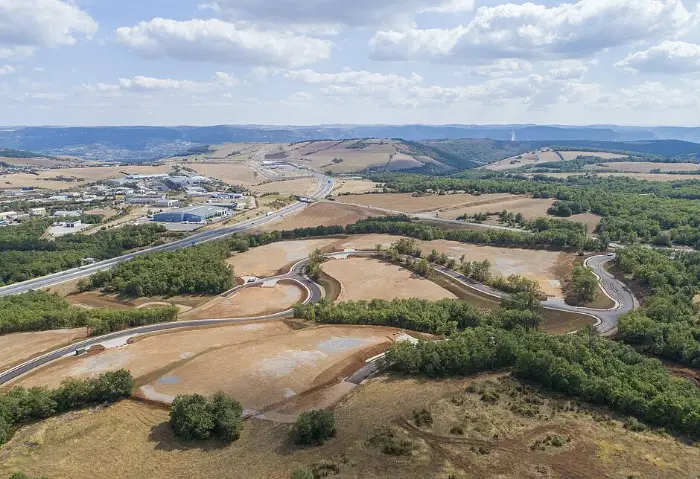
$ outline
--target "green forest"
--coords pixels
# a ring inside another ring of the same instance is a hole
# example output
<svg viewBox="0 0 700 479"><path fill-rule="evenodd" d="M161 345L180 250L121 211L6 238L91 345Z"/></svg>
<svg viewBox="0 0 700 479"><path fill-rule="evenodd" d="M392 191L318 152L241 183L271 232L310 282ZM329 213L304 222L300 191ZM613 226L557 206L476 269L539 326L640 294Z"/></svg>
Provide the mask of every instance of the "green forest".
<svg viewBox="0 0 700 479"><path fill-rule="evenodd" d="M40 238L53 219L39 219L8 228L0 228L0 286L23 281L80 266L82 259L90 257L99 261L121 255L130 250L152 245L166 236L166 229L161 225L150 224L99 231L92 235L77 234L65 236L50 240Z"/></svg>
<svg viewBox="0 0 700 479"><path fill-rule="evenodd" d="M42 291L34 291L18 295L14 295L0 298L0 334L6 334L18 332L41 331L69 328L87 327L90 335L99 335L142 325L174 321L178 313L177 308L173 307L132 309L87 309L74 306L64 299L57 295Z"/></svg>
<svg viewBox="0 0 700 479"><path fill-rule="evenodd" d="M78 286L81 291L100 289L106 292L118 293L130 297L155 296L172 296L180 294L219 294L234 287L233 269L225 263L230 253L228 245L222 241L169 252L159 252L142 255L127 262L121 263L109 270L97 273L89 278L80 281Z"/></svg>

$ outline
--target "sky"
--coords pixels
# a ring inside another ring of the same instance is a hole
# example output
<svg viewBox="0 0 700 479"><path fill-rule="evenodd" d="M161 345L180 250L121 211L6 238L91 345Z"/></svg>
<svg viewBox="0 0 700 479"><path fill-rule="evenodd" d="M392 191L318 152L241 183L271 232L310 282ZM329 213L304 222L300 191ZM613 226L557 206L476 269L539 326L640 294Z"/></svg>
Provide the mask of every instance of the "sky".
<svg viewBox="0 0 700 479"><path fill-rule="evenodd" d="M55 125L374 124L599 124L700 126L700 3L688 0L605 0L506 2L495 0L0 0L0 125Z"/></svg>

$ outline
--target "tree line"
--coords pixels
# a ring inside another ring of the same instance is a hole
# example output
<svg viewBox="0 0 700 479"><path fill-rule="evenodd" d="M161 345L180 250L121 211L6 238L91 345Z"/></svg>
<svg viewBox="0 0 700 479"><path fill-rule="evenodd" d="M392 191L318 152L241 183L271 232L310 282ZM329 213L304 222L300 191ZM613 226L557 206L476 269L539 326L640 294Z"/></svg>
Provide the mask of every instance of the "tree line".
<svg viewBox="0 0 700 479"><path fill-rule="evenodd" d="M134 381L129 371L123 369L113 372L107 372L95 378L83 380L67 379L62 382L59 388L51 390L40 387L29 388L15 387L5 394L0 395L0 444L6 443L14 429L26 421L45 419L54 415L83 408L95 404L112 403L124 398L129 397L134 386Z"/></svg>
<svg viewBox="0 0 700 479"><path fill-rule="evenodd" d="M6 334L19 332L42 331L69 328L87 327L90 335L99 335L143 325L174 321L177 317L178 311L176 307L143 308L139 309L134 308L117 310L109 309L86 309L73 306L66 300L57 295L42 291L32 291L27 293L0 298L0 334Z"/></svg>

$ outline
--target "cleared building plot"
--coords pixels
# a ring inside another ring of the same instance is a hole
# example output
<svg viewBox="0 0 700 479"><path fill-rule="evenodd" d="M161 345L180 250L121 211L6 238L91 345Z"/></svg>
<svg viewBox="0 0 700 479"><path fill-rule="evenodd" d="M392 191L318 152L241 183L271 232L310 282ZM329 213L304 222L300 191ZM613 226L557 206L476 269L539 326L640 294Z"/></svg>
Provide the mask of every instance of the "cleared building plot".
<svg viewBox="0 0 700 479"><path fill-rule="evenodd" d="M566 161L574 160L581 156L588 157L596 157L605 159L626 158L630 155L619 154L606 152L584 151L558 151Z"/></svg>
<svg viewBox="0 0 700 479"><path fill-rule="evenodd" d="M291 309L295 303L302 301L305 295L301 288L295 284L289 283L279 283L272 287L254 287L246 288L228 297L217 297L201 306L184 314L181 318L186 320L197 319L245 318L277 313Z"/></svg>
<svg viewBox="0 0 700 479"><path fill-rule="evenodd" d="M306 227L339 225L343 226L354 223L361 219L386 215L382 212L374 212L366 209L344 204L337 202L325 202L314 204L297 213L289 215L279 221L276 221L265 224L261 229L265 231L272 231L276 230L280 231Z"/></svg>
<svg viewBox="0 0 700 479"><path fill-rule="evenodd" d="M669 163L647 162L614 162L598 165L586 165L584 169L605 171L608 170L616 170L621 172L644 173L648 173L654 170L659 170L662 172L695 172L700 171L700 164L690 163Z"/></svg>
<svg viewBox="0 0 700 479"><path fill-rule="evenodd" d="M453 294L429 280L419 276L399 266L368 258L351 257L343 260L338 259L329 261L323 264L322 268L326 273L340 282L342 286L342 291L337 301L381 299L389 300L394 299L420 298L431 300L437 300L447 298L457 298Z"/></svg>
<svg viewBox="0 0 700 479"><path fill-rule="evenodd" d="M427 255L432 249L458 260L464 255L466 261L478 261L489 260L492 266L492 272L507 277L514 274L522 276L528 279L538 281L543 292L554 297L563 298L563 294L561 280L572 270L575 259L575 255L567 253L546 251L505 248L471 245L445 240L437 240L421 243L421 250Z"/></svg>
<svg viewBox="0 0 700 479"><path fill-rule="evenodd" d="M459 194L414 196L409 193L395 193L390 194L372 194L342 197L339 201L343 203L367 206L401 212L414 213L434 211L439 209L485 205L502 201L506 199L523 198L509 194L486 194L478 196L467 194Z"/></svg>
<svg viewBox="0 0 700 479"><path fill-rule="evenodd" d="M236 276L251 276L264 277L276 275L280 270L293 263L308 257L315 249L324 249L338 243L338 239L334 238L299 240L274 243L250 249L246 252L236 254L227 260L234 269Z"/></svg>
<svg viewBox="0 0 700 479"><path fill-rule="evenodd" d="M38 332L17 333L0 336L0 350L2 353L0 356L0 371L5 370L14 365L21 363L41 354L41 353L55 349L61 346L70 344L76 340L86 337L87 332L85 328L77 328L75 329L66 329Z"/></svg>
<svg viewBox="0 0 700 479"><path fill-rule="evenodd" d="M227 347L206 353L173 369L141 388L140 393L151 399L169 403L177 394L197 393L207 395L222 391L236 398L250 411L260 411L270 406L292 398L314 387L320 387L338 382L366 359L377 354L378 348L385 351L392 343L396 330L387 328L332 326L321 326L296 331L286 334Z"/></svg>
<svg viewBox="0 0 700 479"><path fill-rule="evenodd" d="M15 381L12 385L57 387L63 379L68 377L81 378L93 377L105 372L126 368L138 379L195 357L207 351L242 343L287 334L292 328L281 322L272 321L245 324L159 333L141 338L130 344L79 357L72 356L59 360ZM219 375L212 375L211 367L206 374L216 381Z"/></svg>

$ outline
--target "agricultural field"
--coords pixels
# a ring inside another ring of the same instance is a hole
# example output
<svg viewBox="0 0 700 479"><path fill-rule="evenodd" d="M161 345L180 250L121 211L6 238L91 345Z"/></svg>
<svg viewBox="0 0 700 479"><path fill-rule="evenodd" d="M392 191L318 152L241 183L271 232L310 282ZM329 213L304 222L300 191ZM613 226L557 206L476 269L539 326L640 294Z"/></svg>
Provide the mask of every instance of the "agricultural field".
<svg viewBox="0 0 700 479"><path fill-rule="evenodd" d="M179 394L197 393L207 395L215 393L220 390L238 399L248 411L254 414L309 390L333 385L362 366L364 360L388 348L399 333L396 329L376 327L319 326L297 330L286 334L246 342L209 351L164 372L141 388L140 393L151 399L167 402Z"/></svg>
<svg viewBox="0 0 700 479"><path fill-rule="evenodd" d="M254 317L277 313L291 309L295 303L304 300L305 294L299 286L290 282L281 282L272 287L252 287L246 288L230 296L218 296L201 306L191 310L181 316L182 320L215 319Z"/></svg>
<svg viewBox="0 0 700 479"><path fill-rule="evenodd" d="M626 158L630 155L611 153L607 152L587 151L560 151L561 154L565 161L569 161L576 160L579 156L590 157L596 157L606 159Z"/></svg>
<svg viewBox="0 0 700 479"><path fill-rule="evenodd" d="M694 175L686 175L667 173L628 173L606 172L602 170L600 171L592 171L588 173L543 173L543 175L549 176L555 178L566 178L574 176L581 176L587 174L593 173L601 177L622 177L648 181L661 182L687 181L696 179Z"/></svg>
<svg viewBox="0 0 700 479"><path fill-rule="evenodd" d="M527 250L473 245L444 240L434 240L436 241L423 242L419 245L425 256L433 249L458 260L464 255L466 261L479 261L488 260L492 265L492 272L505 277L512 275L519 275L528 279L538 281L542 290L549 296L563 298L563 294L561 281L572 271L576 256L568 253L537 250Z"/></svg>
<svg viewBox="0 0 700 479"><path fill-rule="evenodd" d="M670 172L696 172L700 171L700 164L690 163L666 163L644 162L612 162L598 165L587 165L583 168L586 170L605 171L609 170L616 171L634 173L649 173L654 170L660 170L661 173ZM693 179L692 176L688 178Z"/></svg>
<svg viewBox="0 0 700 479"><path fill-rule="evenodd" d="M352 194L364 194L379 191L375 182L367 180L357 179L345 179L339 178L335 180L335 186L333 192L334 195Z"/></svg>
<svg viewBox="0 0 700 479"><path fill-rule="evenodd" d="M542 161L537 153L530 152L519 155L513 156L497 162L489 164L481 168L493 171L502 171L528 166L532 166ZM560 158L557 157L557 160L550 160L552 161L556 161Z"/></svg>
<svg viewBox="0 0 700 479"><path fill-rule="evenodd" d="M23 362L43 353L71 343L79 339L86 337L87 332L85 328L78 328L74 329L67 329L39 332L35 332L17 333L0 336L0 351L2 351L2 355L0 355L0 371L8 369L12 366Z"/></svg>
<svg viewBox="0 0 700 479"><path fill-rule="evenodd" d="M42 158L9 158L0 156L0 163L3 163L14 166L44 168L59 168L74 165L79 162L88 164L90 163L83 160L69 160Z"/></svg>
<svg viewBox="0 0 700 479"><path fill-rule="evenodd" d="M276 181L257 185L251 188L251 191L257 194L272 193L277 193L293 195L308 196L312 195L318 188L318 182L313 178L301 178L282 181Z"/></svg>
<svg viewBox="0 0 700 479"><path fill-rule="evenodd" d="M389 300L394 299L420 298L430 300L437 300L447 298L456 298L455 295L429 280L419 276L399 266L368 258L351 257L343 260L330 260L322 265L323 271L341 283L342 288L338 301L381 299Z"/></svg>
<svg viewBox="0 0 700 479"><path fill-rule="evenodd" d="M130 174L150 174L167 173L171 170L168 165L148 166L138 166L131 165L127 166L92 167L39 170L37 174L19 173L0 175L0 189L7 188L33 187L52 190L64 190L112 178L121 178ZM57 178L64 178L63 181Z"/></svg>
<svg viewBox="0 0 700 479"><path fill-rule="evenodd" d="M671 436L647 431L633 432L623 427L623 419L603 411L584 408L565 400L528 388L518 391L492 374L468 379L435 381L381 376L352 391L334 410L337 420L338 436L321 447L305 448L292 445L288 438L290 425L255 419L246 420L241 438L228 447L211 441L195 447L176 439L167 424L168 411L136 401L124 401L114 406L81 411L25 426L5 448L0 474L3 478L18 470L37 476L91 479L97 469L102 477L122 477L125 470L133 477L165 478L182 477L218 477L225 470L233 477L288 478L296 468L336 467L340 477L413 478L582 478L586 477L687 479L700 470L700 450ZM388 455L381 450L392 435L405 446L405 455ZM432 426L416 427L412 415L425 407L433 419ZM482 401L479 391L499 391L495 402ZM527 400L537 415L528 418Z"/></svg>
<svg viewBox="0 0 700 479"><path fill-rule="evenodd" d="M291 214L278 221L273 221L262 226L261 230L266 231L279 231L318 226L346 225L354 223L361 219L379 216L384 216L384 213L368 211L367 209L345 204L340 204L340 202L323 202L314 204L297 213Z"/></svg>
<svg viewBox="0 0 700 479"><path fill-rule="evenodd" d="M184 165L198 173L196 174L218 179L228 184L237 185L248 187L258 184L264 181L264 177L260 175L252 168L242 163L222 162L212 163L185 163Z"/></svg>
<svg viewBox="0 0 700 479"><path fill-rule="evenodd" d="M486 194L478 196L467 194L433 195L421 196L413 196L409 193L392 193L390 194L370 194L344 197L338 201L343 203L359 205L399 212L411 213L428 212L439 210L445 208L455 208L461 206L466 207L471 206L488 205L506 200L521 198L507 193L491 194Z"/></svg>

